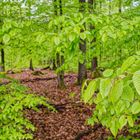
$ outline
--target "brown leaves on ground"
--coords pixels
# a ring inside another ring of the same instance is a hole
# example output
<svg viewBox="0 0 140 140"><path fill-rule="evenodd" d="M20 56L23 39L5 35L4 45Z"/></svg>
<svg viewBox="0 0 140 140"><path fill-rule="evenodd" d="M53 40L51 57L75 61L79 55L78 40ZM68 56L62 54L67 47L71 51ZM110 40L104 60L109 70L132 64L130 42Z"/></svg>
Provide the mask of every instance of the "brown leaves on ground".
<svg viewBox="0 0 140 140"><path fill-rule="evenodd" d="M92 114L93 108L84 104L80 102L80 87L76 85L77 75L75 74L66 74L65 77L66 88L62 90L58 89L57 86L56 74L53 72L49 70L43 70L42 69L41 74L35 74L30 71L25 71L21 73L13 74L9 74L9 76L20 80L22 84L23 84L30 88L35 94L43 96L50 99L49 100L50 102L57 107L58 111L57 113L49 111L49 112L44 108L42 107L39 112L36 112L32 110L27 110L26 115L27 118L35 125L36 129L35 133L34 134L34 140L75 140L76 136L81 132L87 131L87 130L91 129L91 127L86 125L85 122L88 117ZM81 140L101 140L105 139L106 133L105 134L105 129L101 128L98 129L98 130L82 137Z"/></svg>

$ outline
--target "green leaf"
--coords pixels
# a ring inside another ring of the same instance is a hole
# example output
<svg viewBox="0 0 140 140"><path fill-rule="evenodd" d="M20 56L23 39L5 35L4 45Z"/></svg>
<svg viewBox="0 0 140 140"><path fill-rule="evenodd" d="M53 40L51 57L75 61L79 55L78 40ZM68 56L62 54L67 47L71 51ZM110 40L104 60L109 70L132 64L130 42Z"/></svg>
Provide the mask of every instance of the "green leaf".
<svg viewBox="0 0 140 140"><path fill-rule="evenodd" d="M7 34L6 33L3 37L3 43L6 44L10 41L10 36Z"/></svg>
<svg viewBox="0 0 140 140"><path fill-rule="evenodd" d="M118 127L117 123L119 123L115 120L112 120L111 123L111 128L110 126L111 133L112 133L114 137L116 137L118 132Z"/></svg>
<svg viewBox="0 0 140 140"><path fill-rule="evenodd" d="M124 115L120 117L119 121L120 129L121 129L127 124L127 120L125 116Z"/></svg>
<svg viewBox="0 0 140 140"><path fill-rule="evenodd" d="M122 97L121 98L130 102L132 102L134 99L134 92L132 88L128 85L124 87Z"/></svg>
<svg viewBox="0 0 140 140"><path fill-rule="evenodd" d="M36 41L41 44L44 40L45 42L45 36L44 35L40 33L41 34L38 34L37 38L36 36Z"/></svg>
<svg viewBox="0 0 140 140"><path fill-rule="evenodd" d="M86 39L86 35L83 31L81 34L80 32L80 38L84 40Z"/></svg>
<svg viewBox="0 0 140 140"><path fill-rule="evenodd" d="M135 59L135 58L136 57L132 56L130 57L124 61L123 65L122 63L121 72L124 73L133 63L134 65Z"/></svg>
<svg viewBox="0 0 140 140"><path fill-rule="evenodd" d="M75 38L75 37L74 33L73 33L69 35L69 40L72 42Z"/></svg>
<svg viewBox="0 0 140 140"><path fill-rule="evenodd" d="M102 41L105 42L107 41L107 37L105 33L102 35Z"/></svg>
<svg viewBox="0 0 140 140"><path fill-rule="evenodd" d="M113 70L112 69L108 69L104 71L103 74L104 77L108 77L112 76L113 72Z"/></svg>
<svg viewBox="0 0 140 140"><path fill-rule="evenodd" d="M58 45L60 44L60 40L59 37L54 37L54 42L57 46Z"/></svg>
<svg viewBox="0 0 140 140"><path fill-rule="evenodd" d="M140 104L137 100L136 102L134 102L131 108L131 112L134 114L136 114L140 112Z"/></svg>
<svg viewBox="0 0 140 140"><path fill-rule="evenodd" d="M129 125L131 126L129 127L133 127L134 126L134 122L132 116L127 116L127 120Z"/></svg>
<svg viewBox="0 0 140 140"><path fill-rule="evenodd" d="M88 103L92 98L92 97L94 94L96 90L97 84L96 80L94 80L90 82L86 90L84 92L83 90L82 97L83 101L86 103Z"/></svg>
<svg viewBox="0 0 140 140"><path fill-rule="evenodd" d="M111 79L101 79L100 82L100 92L103 98L107 96L108 96L109 93L111 88Z"/></svg>
<svg viewBox="0 0 140 140"><path fill-rule="evenodd" d="M121 97L123 90L123 81L115 81L115 83L114 83L110 93L109 95L109 99L113 102L111 103L115 103L117 101L119 101L117 100Z"/></svg>
<svg viewBox="0 0 140 140"><path fill-rule="evenodd" d="M138 71L136 71L133 76L132 78L134 86L136 89L136 90L140 96L140 70Z"/></svg>

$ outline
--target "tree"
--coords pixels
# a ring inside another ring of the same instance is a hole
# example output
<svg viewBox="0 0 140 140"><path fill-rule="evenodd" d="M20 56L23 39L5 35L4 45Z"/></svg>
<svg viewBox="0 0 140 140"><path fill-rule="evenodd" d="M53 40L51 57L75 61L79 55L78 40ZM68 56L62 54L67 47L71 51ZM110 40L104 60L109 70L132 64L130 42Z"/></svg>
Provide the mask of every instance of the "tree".
<svg viewBox="0 0 140 140"><path fill-rule="evenodd" d="M87 77L86 64L86 40L80 39L79 48L82 53L84 58L83 57L83 62L81 62L83 63L79 62L78 71L78 85L81 85L86 78ZM84 5L86 1L84 0L79 0L80 5L79 12L83 13L85 10L85 5ZM80 31L83 32L83 30Z"/></svg>

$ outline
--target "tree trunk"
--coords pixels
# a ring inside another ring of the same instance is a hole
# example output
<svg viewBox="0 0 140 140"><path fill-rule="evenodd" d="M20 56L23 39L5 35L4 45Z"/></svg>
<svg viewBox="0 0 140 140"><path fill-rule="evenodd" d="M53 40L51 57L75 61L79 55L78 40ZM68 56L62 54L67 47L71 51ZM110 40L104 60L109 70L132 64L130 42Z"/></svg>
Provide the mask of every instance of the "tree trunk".
<svg viewBox="0 0 140 140"><path fill-rule="evenodd" d="M83 81L87 78L86 65L86 59L84 59L84 62L82 63L79 62L78 73L78 85L82 85ZM80 49L82 52L85 58L86 53L86 41L83 42L85 43L80 43L79 45Z"/></svg>
<svg viewBox="0 0 140 140"><path fill-rule="evenodd" d="M82 53L84 57L84 59L83 63L80 63L79 61L78 72L78 85L82 85L83 81L87 78L86 63L86 40L84 40L80 39L79 48ZM79 10L80 12L84 12L85 10L84 9L84 5L83 4L87 1L83 0L79 0L80 6ZM83 32L83 30L80 31Z"/></svg>
<svg viewBox="0 0 140 140"><path fill-rule="evenodd" d="M91 61L91 71L92 73L96 71L98 66L98 61L97 57L93 57ZM95 5L95 0L88 0L89 6L89 12L92 13L94 12L93 5L94 3ZM95 26L91 25L90 24L90 29L93 30L95 29ZM96 41L96 37L94 37L91 43L92 45L94 41L95 43ZM90 48L94 49L95 45ZM94 7L95 9L95 6Z"/></svg>
<svg viewBox="0 0 140 140"><path fill-rule="evenodd" d="M93 57L91 64L91 70L92 72L96 71L98 66L98 62L97 57Z"/></svg>
<svg viewBox="0 0 140 140"><path fill-rule="evenodd" d="M60 70L57 74L58 87L60 88L64 88L65 87L64 78L64 71L62 70ZM57 68L61 67L64 62L64 57L60 56L59 52L58 54L57 52Z"/></svg>
<svg viewBox="0 0 140 140"><path fill-rule="evenodd" d="M34 71L33 62L31 58L30 61L30 65L29 69L33 71Z"/></svg>
<svg viewBox="0 0 140 140"><path fill-rule="evenodd" d="M62 70L57 73L58 87L60 88L64 88L65 87L64 78L64 70ZM58 52L57 55L57 68L61 67L64 63L64 56L61 56ZM59 7L60 11L60 15L61 17L63 13L62 4L62 0L59 0ZM62 30L62 27L59 29Z"/></svg>
<svg viewBox="0 0 140 140"><path fill-rule="evenodd" d="M1 49L1 63L0 72L4 72L5 70L5 56L4 49Z"/></svg>
<svg viewBox="0 0 140 140"><path fill-rule="evenodd" d="M118 10L120 14L122 11L122 0L119 0L119 9Z"/></svg>
<svg viewBox="0 0 140 140"><path fill-rule="evenodd" d="M58 12L57 7L58 9L57 4L57 0L53 0L54 11L54 15L57 16L58 14ZM53 58L52 61L52 70L56 70L57 68L56 62L56 58Z"/></svg>

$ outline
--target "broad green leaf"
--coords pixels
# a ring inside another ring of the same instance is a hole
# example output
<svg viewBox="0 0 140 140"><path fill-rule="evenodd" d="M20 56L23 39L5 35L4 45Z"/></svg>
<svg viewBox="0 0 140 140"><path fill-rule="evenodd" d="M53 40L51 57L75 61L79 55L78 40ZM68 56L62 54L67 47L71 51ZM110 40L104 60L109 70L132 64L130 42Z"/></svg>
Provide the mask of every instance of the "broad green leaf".
<svg viewBox="0 0 140 140"><path fill-rule="evenodd" d="M107 96L108 96L109 93L111 88L111 79L101 79L100 82L100 92L103 98Z"/></svg>
<svg viewBox="0 0 140 140"><path fill-rule="evenodd" d="M83 92L82 97L84 102L87 103L91 100L96 90L97 85L96 80L94 80L90 82L86 90Z"/></svg>
<svg viewBox="0 0 140 140"><path fill-rule="evenodd" d="M127 120L125 116L123 116L125 115L121 116L119 120L120 130L127 124Z"/></svg>
<svg viewBox="0 0 140 140"><path fill-rule="evenodd" d="M40 33L36 38L36 41L41 44L44 40L45 42L45 36L44 35Z"/></svg>
<svg viewBox="0 0 140 140"><path fill-rule="evenodd" d="M83 31L81 34L80 32L80 38L84 40L86 39L86 35Z"/></svg>
<svg viewBox="0 0 140 140"><path fill-rule="evenodd" d="M74 29L74 32L78 34L79 36L80 31L80 27L78 26L77 25Z"/></svg>
<svg viewBox="0 0 140 140"><path fill-rule="evenodd" d="M120 100L117 102L116 102L115 106L112 108L114 109L116 114L118 115L122 114L122 112L126 109L126 105L125 105L124 101Z"/></svg>
<svg viewBox="0 0 140 140"><path fill-rule="evenodd" d="M2 27L3 32L6 32L12 27L10 19L9 21L5 21L5 22Z"/></svg>
<svg viewBox="0 0 140 140"><path fill-rule="evenodd" d="M132 116L127 116L127 120L129 125L131 126L129 127L133 127L134 126L134 122Z"/></svg>
<svg viewBox="0 0 140 140"><path fill-rule="evenodd" d="M110 126L111 133L112 133L114 137L116 137L118 132L118 124L116 123L119 123L115 120L112 120L111 123L111 128Z"/></svg>
<svg viewBox="0 0 140 140"><path fill-rule="evenodd" d="M69 36L69 40L72 42L75 38L74 32L72 35L72 32Z"/></svg>
<svg viewBox="0 0 140 140"><path fill-rule="evenodd" d="M140 51L137 51L136 54L139 55L140 55Z"/></svg>
<svg viewBox="0 0 140 140"><path fill-rule="evenodd" d="M115 103L117 101L119 101L117 100L121 97L123 90L123 81L115 81L115 83L113 85L109 95L109 99L113 102L111 103Z"/></svg>
<svg viewBox="0 0 140 140"><path fill-rule="evenodd" d="M140 69L139 71L135 72L132 79L133 81L134 86L136 89L136 90L140 96Z"/></svg>
<svg viewBox="0 0 140 140"><path fill-rule="evenodd" d="M99 93L98 93L96 98L94 100L95 105L96 104L100 103L103 99L101 94Z"/></svg>
<svg viewBox="0 0 140 140"><path fill-rule="evenodd" d="M130 57L124 61L123 65L122 63L121 72L124 73L133 63L134 65L135 59L135 58L136 57L132 56Z"/></svg>
<svg viewBox="0 0 140 140"><path fill-rule="evenodd" d="M136 101L137 102L134 102L131 108L131 112L134 114L136 114L140 112L140 102Z"/></svg>
<svg viewBox="0 0 140 140"><path fill-rule="evenodd" d="M104 71L103 74L104 77L108 77L112 76L113 72L113 70L112 69L108 69Z"/></svg>
<svg viewBox="0 0 140 140"><path fill-rule="evenodd" d="M60 40L59 37L54 37L54 42L57 46L58 45L60 44Z"/></svg>
<svg viewBox="0 0 140 140"><path fill-rule="evenodd" d="M6 33L3 37L3 43L6 44L10 41L10 36L7 34Z"/></svg>
<svg viewBox="0 0 140 140"><path fill-rule="evenodd" d="M121 98L130 102L132 102L134 99L134 92L132 88L128 85L124 87L122 97Z"/></svg>
<svg viewBox="0 0 140 140"><path fill-rule="evenodd" d="M102 35L102 41L105 42L107 41L107 37L105 33Z"/></svg>

